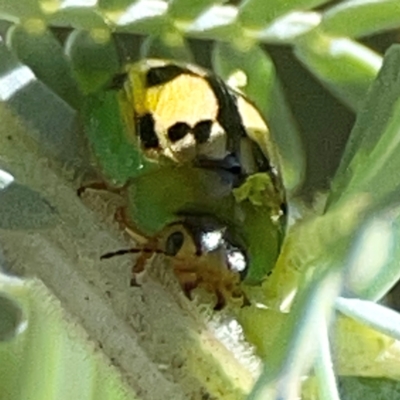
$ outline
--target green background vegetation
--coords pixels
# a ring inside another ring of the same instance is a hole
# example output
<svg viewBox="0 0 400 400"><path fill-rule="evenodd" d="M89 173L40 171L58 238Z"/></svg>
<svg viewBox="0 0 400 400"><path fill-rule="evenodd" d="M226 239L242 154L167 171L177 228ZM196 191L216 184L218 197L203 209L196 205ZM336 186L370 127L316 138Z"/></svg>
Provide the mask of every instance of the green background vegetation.
<svg viewBox="0 0 400 400"><path fill-rule="evenodd" d="M93 106L106 83L125 61L151 56L195 61L228 79L238 69L245 73L248 83L243 90L255 102L266 117L281 154L285 183L293 210L302 217L289 232L280 261L264 288L271 301L271 309L295 288L299 292L289 315L251 310L238 316L247 338L253 342L265 361L263 373L250 394L251 399L286 399L310 367L315 375L303 388L303 398L342 399L398 398L398 355L394 357L394 367L388 368L376 358L371 362L369 378L357 378L365 373L363 362L377 342L383 344L378 355L392 356L391 350L400 338L399 315L375 303L383 300L400 276L398 257L399 137L400 125L399 47L392 47L377 80L384 52L397 41L400 18L398 0L341 1L307 0L280 1L250 0L232 3L185 0L131 2L123 0L90 2L0 0L2 42L0 46L0 90L3 126L0 141L0 167L17 178L13 185L1 176L0 243L7 244L10 237L19 238L19 233L50 232L55 217L74 202L47 206L51 195L46 186L47 178L38 173L46 163L73 186L78 175L96 175L81 125L92 126ZM155 398L128 380L116 384L105 360L94 355L80 325L86 328L83 308L74 308L54 276L36 266L31 271L49 287L59 306L57 313L45 305L35 284L0 278L1 289L21 305L0 307L2 325L0 398L75 398L99 398L99 392L110 398L133 398L132 389L140 399ZM339 329L338 337L350 347L360 341L366 344L359 354L340 353L340 342L333 354L339 376L339 390L336 385L326 331ZM104 168L122 177L133 161L121 156L126 165L104 156ZM360 324L346 331L328 323L336 307L336 315L347 316ZM74 360L70 349L82 345L87 358L88 365ZM104 107L105 123L116 123L106 130L119 129L112 107ZM65 325L74 332L59 348L52 339L63 334ZM15 272L12 252L5 251L4 267ZM13 326L18 327L28 318L28 329L13 339ZM92 343L104 325L100 321L89 334ZM205 385L214 398L228 398L226 394ZM228 390L232 398L244 398L244 383L239 391ZM117 381L122 369L114 359L112 369ZM110 143L98 141L99 152L107 153ZM69 325L64 309L75 318L75 328ZM48 370L45 382L38 373L38 365ZM266 337L274 336L278 339L271 348ZM28 241L31 254L41 252ZM314 364L310 364L312 351L317 350ZM10 189L17 184L16 195L10 196ZM106 310L106 305L100 302L95 307ZM166 389L164 398L175 398ZM223 374L213 374L216 383ZM24 204L20 198L35 199ZM64 262L67 271L73 263ZM64 238L62 230L54 233ZM205 379L199 366L198 375Z"/></svg>

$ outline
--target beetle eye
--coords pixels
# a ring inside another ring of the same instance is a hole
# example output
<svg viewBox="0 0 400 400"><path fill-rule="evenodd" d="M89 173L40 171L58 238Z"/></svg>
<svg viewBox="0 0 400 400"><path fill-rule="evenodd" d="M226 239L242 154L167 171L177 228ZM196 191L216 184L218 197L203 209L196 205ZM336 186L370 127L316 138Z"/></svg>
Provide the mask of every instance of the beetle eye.
<svg viewBox="0 0 400 400"><path fill-rule="evenodd" d="M177 232L173 232L168 238L167 237L165 254L170 256L174 256L179 252L183 245L184 241L184 236L182 232L178 231L175 231Z"/></svg>

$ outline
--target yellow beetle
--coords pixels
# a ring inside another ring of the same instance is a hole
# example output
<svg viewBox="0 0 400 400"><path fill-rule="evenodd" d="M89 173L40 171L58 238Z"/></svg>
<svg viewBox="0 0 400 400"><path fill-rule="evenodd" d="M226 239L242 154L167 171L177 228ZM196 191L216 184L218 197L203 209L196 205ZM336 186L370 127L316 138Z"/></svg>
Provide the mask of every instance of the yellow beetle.
<svg viewBox="0 0 400 400"><path fill-rule="evenodd" d="M275 190L276 200L284 202L283 188L279 172L277 155L267 126L256 107L245 97L225 84L219 77L194 65L155 59L147 59L134 64L127 65L124 73L115 78L114 86L120 89L120 101L127 124L130 137L138 141L145 157L156 162L172 162L180 164L189 164L205 168L226 170L238 177L237 186L241 184L244 178L255 173L262 172L268 175Z"/></svg>

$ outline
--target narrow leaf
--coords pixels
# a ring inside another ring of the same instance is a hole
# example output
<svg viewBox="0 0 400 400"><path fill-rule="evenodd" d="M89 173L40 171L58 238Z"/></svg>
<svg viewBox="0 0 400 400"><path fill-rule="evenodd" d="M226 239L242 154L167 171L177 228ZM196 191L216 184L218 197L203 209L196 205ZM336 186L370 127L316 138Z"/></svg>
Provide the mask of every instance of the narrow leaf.
<svg viewBox="0 0 400 400"><path fill-rule="evenodd" d="M339 379L341 398L344 400L348 399L355 400L374 400L381 399L383 400L396 399L400 398L400 383L398 380L394 380L382 378L376 378L349 376L344 376Z"/></svg>
<svg viewBox="0 0 400 400"><path fill-rule="evenodd" d="M321 27L327 35L335 36L360 37L378 33L386 30L398 28L400 25L400 10L398 0L350 0L341 2L329 9L323 14L323 18L321 22Z"/></svg>
<svg viewBox="0 0 400 400"><path fill-rule="evenodd" d="M358 297L375 301L380 300L397 283L400 278L400 206L391 207L379 213L375 213L361 228L357 238L355 240L348 267L345 283L344 293L351 297Z"/></svg>
<svg viewBox="0 0 400 400"><path fill-rule="evenodd" d="M255 28L260 28L265 26L281 16L294 10L299 11L308 10L312 8L328 2L328 0L293 0L289 1L273 0L269 0L267 6L265 0L244 0L239 9L239 18L246 27Z"/></svg>
<svg viewBox="0 0 400 400"><path fill-rule="evenodd" d="M400 314L388 308L373 302L357 299L350 299L341 297L337 299L335 303L337 310L357 321L358 321L378 331L398 340L400 340Z"/></svg>
<svg viewBox="0 0 400 400"><path fill-rule="evenodd" d="M174 60L187 62L191 62L193 59L190 49L185 39L176 31L171 31L161 36L148 36L143 43L140 50L141 58L161 58L169 60Z"/></svg>
<svg viewBox="0 0 400 400"><path fill-rule="evenodd" d="M341 199L345 200L349 196L363 193L367 195L372 207L376 207L382 202L386 203L398 200L400 185L397 176L400 166L400 159L398 155L400 148L399 134L400 128L400 76L398 67L400 60L400 46L394 45L386 55L384 65L377 79L372 86L365 101L363 108L359 114L345 150L342 162L333 182L333 189L329 199L329 206Z"/></svg>
<svg viewBox="0 0 400 400"><path fill-rule="evenodd" d="M222 0L217 1L213 0L172 0L169 4L169 15L177 20L184 21L192 21L196 17L213 5L217 3L221 3L224 1Z"/></svg>
<svg viewBox="0 0 400 400"><path fill-rule="evenodd" d="M90 32L75 30L69 36L66 43L65 51L71 63L73 71L81 89L85 93L91 93L106 85L114 74L119 71L119 62L116 50L113 42L108 31L92 31Z"/></svg>
<svg viewBox="0 0 400 400"><path fill-rule="evenodd" d="M303 376L307 374L312 365L319 346L318 333L315 328L317 321L330 320L331 305L339 289L340 283L340 274L331 272L327 273L330 268L326 265L313 275L306 272L303 276L303 282L297 295L293 306L274 349L265 361L263 372L249 397L250 400L259 400L263 399L276 400L289 400L299 396Z"/></svg>
<svg viewBox="0 0 400 400"><path fill-rule="evenodd" d="M304 65L336 96L352 109L357 111L362 104L369 87L376 75L381 65L381 58L380 56L364 46L347 38L341 38L329 37L315 31L299 39L295 44L295 54Z"/></svg>
<svg viewBox="0 0 400 400"><path fill-rule="evenodd" d="M74 108L79 109L81 102L81 94L73 77L71 67L61 45L52 34L42 26L42 29L36 30L29 29L29 25L17 25L8 31L7 38L7 42L10 47L17 55L20 60L31 69L38 78Z"/></svg>

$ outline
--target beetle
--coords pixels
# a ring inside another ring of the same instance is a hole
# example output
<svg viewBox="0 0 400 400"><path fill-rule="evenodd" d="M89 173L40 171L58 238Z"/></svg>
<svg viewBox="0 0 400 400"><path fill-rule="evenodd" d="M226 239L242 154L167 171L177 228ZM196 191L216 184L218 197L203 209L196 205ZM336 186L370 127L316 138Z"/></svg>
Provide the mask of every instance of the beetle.
<svg viewBox="0 0 400 400"><path fill-rule="evenodd" d="M249 267L247 254L242 241L222 222L209 215L184 213L174 222L170 223L154 236L148 238L129 229L127 230L135 239L141 243L139 247L104 254L101 258L105 259L129 253L140 253L132 269L133 275L130 286L137 286L137 278L145 269L146 263L153 254L162 254L170 258L172 268L185 294L190 298L192 290L196 288L202 288L215 294L215 302L214 309L219 310L227 304L247 305L249 302L240 286L241 281L245 278Z"/></svg>
<svg viewBox="0 0 400 400"><path fill-rule="evenodd" d="M172 162L181 165L189 164L203 168L228 170L236 179L235 186L240 186L246 177L261 172L269 177L277 202L284 203L284 192L278 164L278 156L267 125L256 107L244 96L227 85L221 78L210 72L191 64L155 59L146 59L134 64L127 65L124 72L115 77L110 87L119 90L119 100L127 127L128 137L137 142L146 159L163 165Z"/></svg>
<svg viewBox="0 0 400 400"><path fill-rule="evenodd" d="M115 76L108 88L115 92L121 115L125 125L124 134L143 161L144 168L135 168L123 188L123 196L126 202L124 223L128 232L141 231L147 239L146 246L141 248L139 260L133 269L134 275L141 271L145 259L151 254L160 252L171 257L174 270L185 292L189 295L193 287L200 286L217 294L218 304L225 304L231 295L240 293L240 282L259 283L272 268L278 255L286 224L286 199L279 168L277 152L267 126L258 110L245 96L231 88L221 79L212 73L193 65L164 60L149 59L126 65L123 72ZM230 264L232 248L242 249L234 254L241 255L246 273L233 272ZM199 246L206 237L217 237L219 231L220 241L216 249L205 248L199 252ZM183 238L182 247L174 254L170 247L172 238ZM231 237L241 237L239 247ZM193 215L207 215L207 218L193 217ZM222 222L223 230L216 227Z"/></svg>

